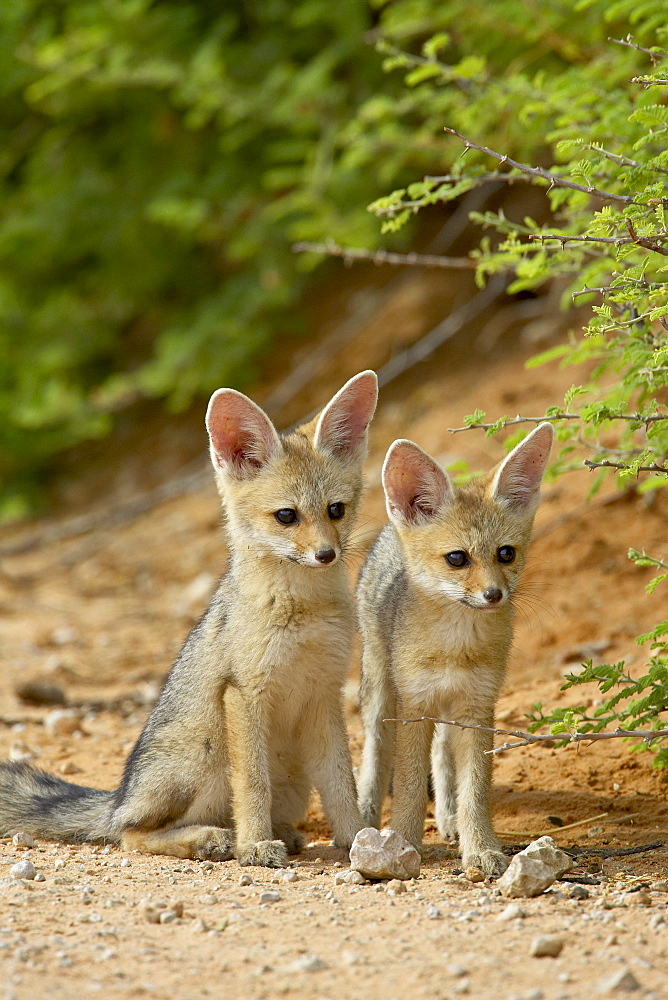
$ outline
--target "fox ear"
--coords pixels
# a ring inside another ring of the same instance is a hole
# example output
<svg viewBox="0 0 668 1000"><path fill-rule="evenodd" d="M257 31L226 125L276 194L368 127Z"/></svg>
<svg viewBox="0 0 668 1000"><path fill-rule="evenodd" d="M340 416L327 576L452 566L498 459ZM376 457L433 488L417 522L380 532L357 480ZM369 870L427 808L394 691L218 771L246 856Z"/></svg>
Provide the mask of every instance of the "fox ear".
<svg viewBox="0 0 668 1000"><path fill-rule="evenodd" d="M391 444L385 459L382 476L388 514L391 520L402 525L417 525L426 523L453 501L453 486L448 476L428 454L411 441L400 439Z"/></svg>
<svg viewBox="0 0 668 1000"><path fill-rule="evenodd" d="M236 479L250 479L274 457L282 451L281 441L272 423L263 411L245 395L233 389L218 389L211 397L206 414L206 426L210 437L211 457L214 468L221 469Z"/></svg>
<svg viewBox="0 0 668 1000"><path fill-rule="evenodd" d="M322 411L317 421L314 436L314 445L316 449L347 457L363 457L365 451L367 431L376 407L378 392L377 376L373 371L367 370L353 377L343 386Z"/></svg>
<svg viewBox="0 0 668 1000"><path fill-rule="evenodd" d="M503 505L519 509L533 507L538 503L540 484L548 462L553 438L553 429L550 423L542 423L511 451L498 467L493 477L490 489L492 497Z"/></svg>

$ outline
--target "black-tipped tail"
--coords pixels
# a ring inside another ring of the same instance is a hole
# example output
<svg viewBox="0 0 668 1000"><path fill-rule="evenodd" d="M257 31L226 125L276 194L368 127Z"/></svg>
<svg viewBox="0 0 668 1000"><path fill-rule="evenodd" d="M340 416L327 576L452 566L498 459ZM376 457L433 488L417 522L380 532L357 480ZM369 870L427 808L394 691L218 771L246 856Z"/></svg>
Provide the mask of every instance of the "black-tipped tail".
<svg viewBox="0 0 668 1000"><path fill-rule="evenodd" d="M76 843L83 842L118 842L120 834L112 828L114 792L75 785L25 763L0 763L0 835L7 836L23 831L40 838Z"/></svg>

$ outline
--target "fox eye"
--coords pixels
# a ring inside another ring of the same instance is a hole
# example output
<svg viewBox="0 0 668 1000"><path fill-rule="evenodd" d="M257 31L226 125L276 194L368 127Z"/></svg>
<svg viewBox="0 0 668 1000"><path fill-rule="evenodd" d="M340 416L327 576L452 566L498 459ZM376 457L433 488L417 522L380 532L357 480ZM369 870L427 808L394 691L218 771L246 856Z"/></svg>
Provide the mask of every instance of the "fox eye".
<svg viewBox="0 0 668 1000"><path fill-rule="evenodd" d="M469 565L469 558L467 552L460 550L456 550L445 555L445 561L451 566L455 568L462 568Z"/></svg>
<svg viewBox="0 0 668 1000"><path fill-rule="evenodd" d="M328 506L328 515L331 520L337 520L343 517L345 512L345 504L341 502L336 502Z"/></svg>
<svg viewBox="0 0 668 1000"><path fill-rule="evenodd" d="M274 516L278 522L284 525L290 525L296 523L298 519L297 512L295 509L289 508L284 508L275 512Z"/></svg>
<svg viewBox="0 0 668 1000"><path fill-rule="evenodd" d="M497 552L497 558L498 562L507 564L513 562L516 555L516 551L514 547L509 545L504 545L499 548Z"/></svg>

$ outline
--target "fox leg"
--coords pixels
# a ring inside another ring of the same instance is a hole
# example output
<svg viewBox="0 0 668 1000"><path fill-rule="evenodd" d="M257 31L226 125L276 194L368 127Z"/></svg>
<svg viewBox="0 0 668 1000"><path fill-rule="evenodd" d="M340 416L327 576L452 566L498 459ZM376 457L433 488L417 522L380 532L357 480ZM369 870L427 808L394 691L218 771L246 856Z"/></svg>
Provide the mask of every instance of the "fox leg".
<svg viewBox="0 0 668 1000"><path fill-rule="evenodd" d="M240 864L284 868L287 864L286 846L281 839L273 839L271 812L271 792L267 740L269 730L268 707L261 695L253 697L254 693L245 694L234 688L229 688L226 693L227 709L226 717L231 766L231 775L236 833L236 857Z"/></svg>
<svg viewBox="0 0 668 1000"><path fill-rule="evenodd" d="M126 851L135 850L145 853L163 855L186 859L225 861L234 857L233 845L234 836L232 831L224 828L192 825L187 826L153 830L127 829L121 835L121 848Z"/></svg>
<svg viewBox="0 0 668 1000"><path fill-rule="evenodd" d="M428 721L412 724L396 724L395 762L393 784L393 802L391 826L420 851L421 847L428 796L428 782L430 753L434 724ZM399 718L413 718L422 714L421 709L398 702Z"/></svg>
<svg viewBox="0 0 668 1000"><path fill-rule="evenodd" d="M451 735L448 731L450 727L436 724L431 749L431 768L435 805L435 817L438 830L442 838L446 840L455 840L457 836L457 816L456 783L453 757L450 740Z"/></svg>
<svg viewBox="0 0 668 1000"><path fill-rule="evenodd" d="M311 713L304 730L303 740L307 759L307 768L314 784L320 795L323 808L332 826L335 845L348 849L363 824L359 811L340 694L336 692L330 692L328 697Z"/></svg>
<svg viewBox="0 0 668 1000"><path fill-rule="evenodd" d="M395 734L395 723L383 721L395 717L396 698L383 663L383 653L380 648L374 649L374 640L367 638L365 644L361 689L361 696L364 736L364 744L358 784L358 800L363 822L366 826L380 828L383 802L388 790L393 763Z"/></svg>
<svg viewBox="0 0 668 1000"><path fill-rule="evenodd" d="M493 746L492 734L478 729L457 730L450 735L457 778L457 823L463 867L476 867L488 875L499 875L507 868L508 862L493 831L491 807L491 781L492 759L489 751ZM482 719L485 725L493 726L493 719Z"/></svg>

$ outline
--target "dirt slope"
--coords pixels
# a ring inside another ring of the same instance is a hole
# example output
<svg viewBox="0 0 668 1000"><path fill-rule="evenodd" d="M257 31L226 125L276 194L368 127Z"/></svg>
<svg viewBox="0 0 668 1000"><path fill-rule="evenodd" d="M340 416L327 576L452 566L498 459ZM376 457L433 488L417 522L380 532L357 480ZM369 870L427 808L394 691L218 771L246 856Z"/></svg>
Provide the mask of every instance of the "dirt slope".
<svg viewBox="0 0 668 1000"><path fill-rule="evenodd" d="M296 863L297 882L284 882L280 874L253 869L253 885L241 887L237 863L212 866L96 849L41 844L28 853L45 880L18 884L6 878L10 865L27 855L9 843L0 844L0 950L5 998L127 997L354 998L388 1000L457 995L562 999L611 989L612 978L627 971L639 982L639 996L664 996L668 935L668 854L663 847L635 856L584 862L579 874L591 879L589 900L570 899L566 882L500 920L506 904L490 885L474 885L457 876L457 862L428 821L425 839L430 845L419 881L399 896L371 887L335 886L333 876L345 863L344 854L328 845L328 827L315 801L303 828L310 845ZM49 543L50 523L3 532L0 545L5 550L36 531L44 538L37 548L2 559L0 610L2 615L0 752L32 755L39 765L83 783L111 788L175 654L226 565L217 499L209 479L200 487L111 530L104 519L93 532ZM632 493L611 502L587 505L588 474L580 471L545 489L519 612L511 667L499 706L500 725L524 728L524 714L535 701L565 704L572 695L559 692L562 675L585 657L626 660L639 671L644 654L633 638L664 616L661 593L643 594L649 574L626 561L629 545L665 553L667 498L659 494L651 505ZM437 457L487 468L502 456L501 443L477 433L449 434L478 405L491 416L511 412L534 414L559 401L578 374L552 367L526 372L524 359L559 335L561 321L549 299L508 304L478 322L384 391L373 429L368 467L369 488L359 533L360 552L385 520L378 473L387 447L396 436L412 438ZM615 741L587 749L524 748L498 756L495 766L495 826L509 846L548 830L562 846L623 848L668 839L668 786L663 773L650 768L650 758ZM432 275L394 279L361 322L359 298L349 300L350 318L332 294L320 304L332 350L313 370L308 386L277 414L286 424L325 401L349 375L365 367L378 367L440 319L458 293L458 280ZM81 513L89 504L114 506L206 449L200 414L195 420L169 421L106 448L62 486L63 514ZM81 709L73 724L52 723L49 707L29 706L16 693L27 680L58 687L68 705ZM148 922L140 900L183 902L184 917L159 925ZM530 958L531 941L540 932L559 935L564 947L558 958ZM299 359L287 352L253 394L261 402ZM348 702L351 745L357 759L361 743L353 666ZM351 324L347 342L338 335L345 322ZM265 891L278 892L278 901L262 900Z"/></svg>

